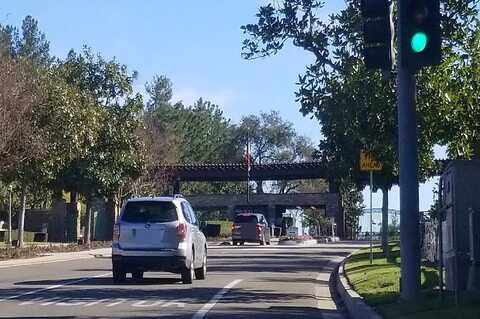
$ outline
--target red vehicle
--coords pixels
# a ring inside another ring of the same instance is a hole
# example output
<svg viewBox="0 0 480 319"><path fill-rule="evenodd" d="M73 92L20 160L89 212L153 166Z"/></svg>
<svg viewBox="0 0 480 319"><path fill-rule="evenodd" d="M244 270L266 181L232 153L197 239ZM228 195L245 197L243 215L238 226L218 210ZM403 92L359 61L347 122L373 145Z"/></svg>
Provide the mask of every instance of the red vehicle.
<svg viewBox="0 0 480 319"><path fill-rule="evenodd" d="M270 228L266 219L263 214L251 213L240 213L235 216L234 223L232 226L232 241L234 246L239 244L242 245L246 242L256 242L262 245L270 245Z"/></svg>

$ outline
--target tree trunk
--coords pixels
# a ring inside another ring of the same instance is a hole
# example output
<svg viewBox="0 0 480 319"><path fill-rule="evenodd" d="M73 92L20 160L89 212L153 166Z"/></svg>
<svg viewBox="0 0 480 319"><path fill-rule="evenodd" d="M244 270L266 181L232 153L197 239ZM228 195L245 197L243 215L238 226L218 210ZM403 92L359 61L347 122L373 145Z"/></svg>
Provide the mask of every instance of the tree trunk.
<svg viewBox="0 0 480 319"><path fill-rule="evenodd" d="M88 246L86 247L90 247L91 242L91 238L92 218L92 204L91 199L87 199L86 204L86 213L85 234L85 244Z"/></svg>
<svg viewBox="0 0 480 319"><path fill-rule="evenodd" d="M22 208L18 218L18 236L17 247L22 248L24 247L24 225L26 210L26 187L23 186L22 189L21 193L22 203Z"/></svg>
<svg viewBox="0 0 480 319"><path fill-rule="evenodd" d="M67 242L77 242L79 238L80 234L80 211L78 205L78 193L75 191L70 191L70 203L67 210Z"/></svg>
<svg viewBox="0 0 480 319"><path fill-rule="evenodd" d="M105 207L105 211L106 215L108 221L106 225L107 229L105 229L105 233L108 239L103 239L106 240L111 240L111 239L113 235L113 226L116 220L116 212L115 197L113 196L109 196L106 203Z"/></svg>
<svg viewBox="0 0 480 319"><path fill-rule="evenodd" d="M478 141L474 142L472 147L473 149L472 159L477 160L479 160L480 158L480 140L476 140Z"/></svg>
<svg viewBox="0 0 480 319"><path fill-rule="evenodd" d="M382 188L382 238L382 242L383 252L386 258L389 258L389 254L388 235L388 190L387 188Z"/></svg>

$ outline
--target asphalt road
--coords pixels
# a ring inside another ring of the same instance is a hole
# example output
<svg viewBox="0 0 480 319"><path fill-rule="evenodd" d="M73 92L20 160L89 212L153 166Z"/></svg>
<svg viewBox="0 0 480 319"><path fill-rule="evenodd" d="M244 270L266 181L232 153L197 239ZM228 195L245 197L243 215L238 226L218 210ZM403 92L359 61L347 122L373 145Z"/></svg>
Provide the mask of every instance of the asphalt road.
<svg viewBox="0 0 480 319"><path fill-rule="evenodd" d="M111 278L111 260L105 257L75 260L44 264L33 264L16 267L0 269L0 318L153 318L249 318L315 318L336 319L347 318L341 306L334 302L330 287L331 273L337 263L360 245L351 242L318 244L313 247L292 247L274 246L210 247L207 280L195 281L193 285L182 285L179 275L164 273L146 273L143 281L136 282L129 278L125 284L114 285Z"/></svg>

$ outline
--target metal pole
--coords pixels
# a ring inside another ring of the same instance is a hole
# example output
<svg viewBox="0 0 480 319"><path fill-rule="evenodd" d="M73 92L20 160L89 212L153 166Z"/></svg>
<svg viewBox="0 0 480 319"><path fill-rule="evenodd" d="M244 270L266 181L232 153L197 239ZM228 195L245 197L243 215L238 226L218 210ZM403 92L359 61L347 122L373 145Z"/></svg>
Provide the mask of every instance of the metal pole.
<svg viewBox="0 0 480 319"><path fill-rule="evenodd" d="M374 263L373 262L373 202L372 198L373 188L373 172L371 169L370 174L370 264Z"/></svg>
<svg viewBox="0 0 480 319"><path fill-rule="evenodd" d="M250 180L250 164L251 166L250 159L250 152L249 135L247 131L247 149L246 153L247 173L247 203L251 202L250 201L250 194L249 190Z"/></svg>
<svg viewBox="0 0 480 319"><path fill-rule="evenodd" d="M438 224L437 228L438 248L438 254L439 254L438 258L439 278L439 282L440 294L442 301L444 296L444 290L443 267L443 226L442 228L444 210L443 197L443 178L440 178L439 187L438 203L439 210L437 218Z"/></svg>
<svg viewBox="0 0 480 319"><path fill-rule="evenodd" d="M12 243L12 191L13 189L12 185L10 185L9 190L9 206L8 225L8 246L11 247Z"/></svg>
<svg viewBox="0 0 480 319"><path fill-rule="evenodd" d="M408 301L415 301L419 295L420 287L420 244L419 221L419 198L417 150L417 122L415 94L416 96L415 78L414 74L404 66L401 46L408 44L402 40L402 30L406 25L400 16L399 26L400 27L399 38L399 57L397 83L398 87L398 103L399 151L400 177L399 183L400 189L400 224L401 268L401 299ZM399 12L402 12L402 6L407 4L405 0L399 0Z"/></svg>

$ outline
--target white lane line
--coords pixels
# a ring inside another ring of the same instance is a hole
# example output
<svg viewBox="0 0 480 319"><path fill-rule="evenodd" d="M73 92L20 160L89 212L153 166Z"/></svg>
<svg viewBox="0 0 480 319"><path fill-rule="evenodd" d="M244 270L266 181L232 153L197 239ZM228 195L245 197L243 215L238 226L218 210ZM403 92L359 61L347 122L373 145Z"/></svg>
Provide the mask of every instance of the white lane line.
<svg viewBox="0 0 480 319"><path fill-rule="evenodd" d="M164 303L164 301L163 300L155 301L144 300L140 300L132 304L132 307L141 307L139 308L146 307L151 307L160 305Z"/></svg>
<svg viewBox="0 0 480 319"><path fill-rule="evenodd" d="M117 298L112 300L116 300L118 301L107 305L105 306L107 307L113 307L120 304L127 302L129 300L122 298Z"/></svg>
<svg viewBox="0 0 480 319"><path fill-rule="evenodd" d="M108 298L106 299L102 299L91 302L84 305L84 307L87 307L99 304L103 302L105 302L111 299Z"/></svg>
<svg viewBox="0 0 480 319"><path fill-rule="evenodd" d="M52 263L61 262L74 261L84 259L89 259L94 258L93 254L88 256L82 256L73 258L63 259L58 259L47 261L40 261L34 262L34 261L27 263L16 264L8 265L0 265L0 269L10 268L26 266L30 266L44 264L48 264Z"/></svg>
<svg viewBox="0 0 480 319"><path fill-rule="evenodd" d="M45 301L43 297L39 297L29 300L23 302L19 304L21 306L35 304L37 302L41 301Z"/></svg>
<svg viewBox="0 0 480 319"><path fill-rule="evenodd" d="M60 302L67 299L68 298L55 297L54 298L48 299L48 301L39 305L44 306L46 306L54 304L58 302Z"/></svg>
<svg viewBox="0 0 480 319"><path fill-rule="evenodd" d="M192 319L203 319L206 315L218 302L228 291L242 281L244 279L238 279L231 282L223 288L215 295L214 295L210 301L206 304L198 311L193 315Z"/></svg>
<svg viewBox="0 0 480 319"><path fill-rule="evenodd" d="M106 273L99 275L70 281L63 284L55 285L40 289L31 291L16 295L1 299L0 298L0 302L15 299L24 296L31 295L45 291L51 290L70 285L77 283L82 282L96 278L104 277L112 274L110 273Z"/></svg>

